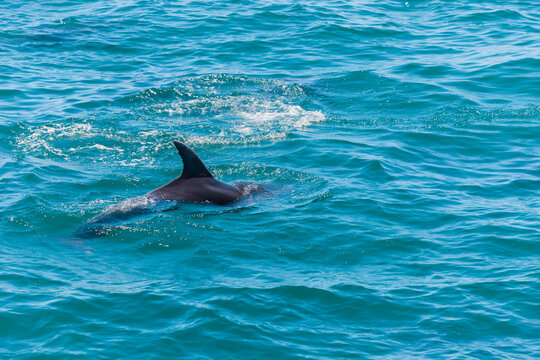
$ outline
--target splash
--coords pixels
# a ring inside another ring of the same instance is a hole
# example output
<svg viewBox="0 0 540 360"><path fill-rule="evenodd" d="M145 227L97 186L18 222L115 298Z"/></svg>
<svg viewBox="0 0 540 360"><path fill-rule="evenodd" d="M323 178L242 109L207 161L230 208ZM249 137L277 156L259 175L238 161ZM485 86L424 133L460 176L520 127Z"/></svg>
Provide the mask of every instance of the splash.
<svg viewBox="0 0 540 360"><path fill-rule="evenodd" d="M82 118L68 118L59 122L36 125L23 125L14 143L25 153L70 161L91 158L92 162L112 162L127 167L142 165L153 166L155 160L172 139L179 139L191 145L247 145L287 138L292 132L304 130L326 120L325 115L313 106L302 85L281 81L226 75L212 75L181 80L162 88L151 88L114 101L109 105L95 111Z"/></svg>

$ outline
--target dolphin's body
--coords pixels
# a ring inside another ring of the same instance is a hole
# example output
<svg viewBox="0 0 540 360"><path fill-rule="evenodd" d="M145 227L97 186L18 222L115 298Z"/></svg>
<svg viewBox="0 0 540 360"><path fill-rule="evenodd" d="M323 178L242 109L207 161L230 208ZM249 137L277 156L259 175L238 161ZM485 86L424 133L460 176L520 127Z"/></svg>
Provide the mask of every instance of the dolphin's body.
<svg viewBox="0 0 540 360"><path fill-rule="evenodd" d="M251 187L247 184L230 185L214 178L197 155L186 145L178 141L174 141L184 165L182 173L179 177L167 184L142 196L124 201L108 209L91 219L75 233L80 237L90 237L105 234L110 226L114 226L136 216L154 212L174 209L178 206L173 203L181 201L199 203L204 202L221 205L230 203L238 199L242 196L257 190L257 187Z"/></svg>
<svg viewBox="0 0 540 360"><path fill-rule="evenodd" d="M145 195L160 200L199 202L207 202L221 205L230 203L237 199L243 195L242 189L233 185L225 183L214 178L194 151L184 144L178 141L173 141L183 161L183 171L180 177L161 187Z"/></svg>

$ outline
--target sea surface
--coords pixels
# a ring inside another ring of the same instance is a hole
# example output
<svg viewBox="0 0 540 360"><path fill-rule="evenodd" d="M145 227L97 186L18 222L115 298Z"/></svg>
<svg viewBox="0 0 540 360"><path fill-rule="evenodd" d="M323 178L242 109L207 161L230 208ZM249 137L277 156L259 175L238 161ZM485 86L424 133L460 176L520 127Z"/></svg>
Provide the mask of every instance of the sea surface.
<svg viewBox="0 0 540 360"><path fill-rule="evenodd" d="M540 3L536 1L266 1L37 0L1 0L0 17L0 359L540 359ZM263 189L226 206L169 202L148 205L149 211L112 221L98 234L82 237L80 229L91 219L121 202L139 197L179 176L183 167L172 140L181 140L194 149L216 177L227 182L248 181Z"/></svg>

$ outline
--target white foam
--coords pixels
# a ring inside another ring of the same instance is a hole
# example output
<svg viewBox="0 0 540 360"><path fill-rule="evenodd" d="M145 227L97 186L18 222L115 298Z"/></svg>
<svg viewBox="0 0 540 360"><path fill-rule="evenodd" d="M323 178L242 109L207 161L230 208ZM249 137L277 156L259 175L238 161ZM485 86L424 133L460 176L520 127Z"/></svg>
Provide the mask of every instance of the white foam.
<svg viewBox="0 0 540 360"><path fill-rule="evenodd" d="M179 116L178 120L184 125L192 125L211 134L206 135L184 132L185 139L194 144L205 144L250 143L285 138L291 131L304 129L327 119L322 112L317 110L305 110L301 106L287 103L278 99L262 99L249 95L239 95L213 98L194 99L183 101L178 101L171 104L160 104L158 111Z"/></svg>
<svg viewBox="0 0 540 360"><path fill-rule="evenodd" d="M39 152L66 158L88 155L82 150L96 149L95 161L113 161L117 164L130 167L139 165L152 166L156 155L165 147L170 146L170 139L180 139L192 145L219 144L249 144L283 139L296 130L302 130L326 120L325 114L318 110L309 110L302 107L306 97L301 86L273 80L241 78L235 78L231 87L219 88L231 81L231 76L210 76L206 78L198 78L173 88L179 96L166 100L152 96L158 94L155 89L148 89L149 97L142 103L126 109L123 104L113 121L109 121L109 115L96 115L80 123L75 119L67 119L62 123L56 123L27 128L17 139L18 144L27 152Z"/></svg>
<svg viewBox="0 0 540 360"><path fill-rule="evenodd" d="M24 148L27 152L39 150L45 150L59 156L66 157L66 154L60 149L54 147L52 143L60 138L68 138L72 139L81 138L87 138L93 136L92 125L85 123L75 123L70 125L52 124L42 125L42 126L31 129L31 133L28 135L18 137L18 144Z"/></svg>
<svg viewBox="0 0 540 360"><path fill-rule="evenodd" d="M123 147L117 146L109 146L95 142L99 139L106 139L115 142L122 139L126 132L116 131L109 129L96 129L91 123L81 123L59 124L55 123L53 124L47 124L35 127L31 127L17 138L17 145L21 147L26 152L46 152L66 159L75 154L86 149L95 149L108 152L114 151L120 153L124 151ZM69 143L70 147L61 146L67 142ZM87 145L90 139L93 144Z"/></svg>

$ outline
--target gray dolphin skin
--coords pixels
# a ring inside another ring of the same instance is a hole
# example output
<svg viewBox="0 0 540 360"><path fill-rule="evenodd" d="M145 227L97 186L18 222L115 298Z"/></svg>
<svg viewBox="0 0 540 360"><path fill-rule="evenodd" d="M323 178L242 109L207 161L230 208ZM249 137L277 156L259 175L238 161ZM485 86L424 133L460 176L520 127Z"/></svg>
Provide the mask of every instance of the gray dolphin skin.
<svg viewBox="0 0 540 360"><path fill-rule="evenodd" d="M215 179L194 151L184 144L178 141L173 141L183 162L183 171L180 177L161 187L145 195L159 200L182 201L193 202L197 203L202 202L207 202L221 205L230 203L240 198L243 194L242 189Z"/></svg>
<svg viewBox="0 0 540 360"><path fill-rule="evenodd" d="M179 177L167 184L142 196L126 200L108 209L91 219L74 233L79 238L88 238L107 234L108 229L137 216L154 212L172 210L178 206L165 205L168 201L177 202L209 203L221 205L229 204L244 195L246 191L250 193L257 191L257 187L250 186L246 183L238 183L234 186L215 179L197 155L186 145L178 141L173 141L183 161L183 171Z"/></svg>

